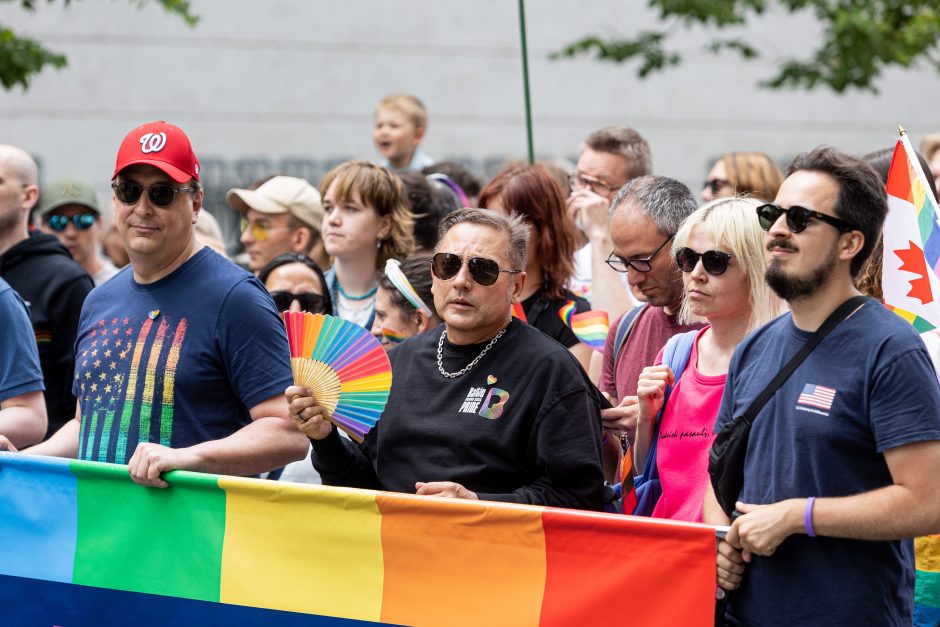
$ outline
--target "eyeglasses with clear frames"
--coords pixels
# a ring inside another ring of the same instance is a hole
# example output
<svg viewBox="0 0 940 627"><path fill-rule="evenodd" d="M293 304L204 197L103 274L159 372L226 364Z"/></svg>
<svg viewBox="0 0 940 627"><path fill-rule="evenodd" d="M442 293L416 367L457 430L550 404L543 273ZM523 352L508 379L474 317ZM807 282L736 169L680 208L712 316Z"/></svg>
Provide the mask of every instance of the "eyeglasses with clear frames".
<svg viewBox="0 0 940 627"><path fill-rule="evenodd" d="M652 259L673 239L674 234L668 237L650 256L644 259L623 259L618 257L613 251L606 260L607 265L617 272L626 273L631 268L635 271L643 273L649 273L652 269Z"/></svg>

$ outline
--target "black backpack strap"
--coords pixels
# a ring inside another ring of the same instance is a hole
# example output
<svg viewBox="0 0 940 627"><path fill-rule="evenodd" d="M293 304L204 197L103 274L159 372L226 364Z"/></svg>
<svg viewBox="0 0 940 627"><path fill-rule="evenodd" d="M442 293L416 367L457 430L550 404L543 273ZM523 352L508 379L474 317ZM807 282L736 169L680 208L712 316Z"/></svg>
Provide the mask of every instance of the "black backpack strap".
<svg viewBox="0 0 940 627"><path fill-rule="evenodd" d="M764 406L779 388L822 340L840 323L869 300L867 296L856 296L846 301L835 310L823 323L804 345L789 361L764 390L752 403L742 416L745 422L750 425Z"/></svg>

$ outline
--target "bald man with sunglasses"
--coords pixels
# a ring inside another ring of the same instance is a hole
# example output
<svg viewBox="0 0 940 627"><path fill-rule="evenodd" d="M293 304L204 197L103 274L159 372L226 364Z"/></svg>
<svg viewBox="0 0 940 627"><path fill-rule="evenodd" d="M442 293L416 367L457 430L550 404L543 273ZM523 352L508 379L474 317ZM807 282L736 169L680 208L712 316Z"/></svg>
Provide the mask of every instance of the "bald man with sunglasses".
<svg viewBox="0 0 940 627"><path fill-rule="evenodd" d="M510 315L511 305L519 300L525 281L525 255L528 229L521 219L479 209L465 209L449 214L440 225L440 239L431 262L433 302L445 324L404 341L391 352L393 383L389 401L380 421L359 446L339 436L308 389L292 387L286 390L291 416L313 443L313 463L324 483L456 498L490 500L585 509L601 509L603 482L600 460L600 430L599 395L577 362L563 346Z"/></svg>
<svg viewBox="0 0 940 627"><path fill-rule="evenodd" d="M120 146L112 179L115 224L130 257L130 267L94 290L85 303L79 320L73 393L79 398L75 417L49 439L26 452L129 465L130 478L144 486L167 487L162 473L176 469L232 475L255 475L305 457L307 442L290 423L282 391L292 380L285 328L262 283L195 238L195 223L202 208L203 192L199 179L199 163L183 130L162 121L143 125L129 132Z"/></svg>

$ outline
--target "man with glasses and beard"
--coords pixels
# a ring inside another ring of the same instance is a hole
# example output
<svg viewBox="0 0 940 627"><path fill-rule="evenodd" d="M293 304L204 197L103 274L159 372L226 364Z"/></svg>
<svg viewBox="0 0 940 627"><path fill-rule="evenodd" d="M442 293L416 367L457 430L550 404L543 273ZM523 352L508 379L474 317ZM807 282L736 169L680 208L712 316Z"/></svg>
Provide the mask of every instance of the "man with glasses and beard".
<svg viewBox="0 0 940 627"><path fill-rule="evenodd" d="M876 301L863 301L815 347L757 414L752 423L736 517L718 552L718 585L727 590L738 588L730 598L726 618L731 625L853 625L858 624L911 625L914 581L912 537L940 532L940 389L925 347L911 325ZM867 164L827 146L796 157L773 203L759 206L756 217L765 231L766 281L793 310L750 335L739 345L732 360L716 425L716 433L742 414L797 351L839 306L860 294L852 284L881 234L887 210L885 186ZM704 504L704 522L727 525L729 520L709 487Z"/></svg>
<svg viewBox="0 0 940 627"><path fill-rule="evenodd" d="M440 239L432 259L434 305L445 324L408 339L392 351L393 385L382 419L359 446L339 436L308 389L290 386L285 393L290 402L290 415L313 443L313 463L324 483L456 498L491 500L596 510L602 506L599 399L595 389L569 351L533 328L511 317L511 304L518 301L525 282L525 262L528 228L517 215L510 218L480 209L464 209L449 214L440 225Z"/></svg>
<svg viewBox="0 0 940 627"><path fill-rule="evenodd" d="M79 324L73 391L79 402L75 417L49 439L26 452L126 464L134 481L143 485L165 487L161 474L174 469L247 476L275 469L304 456L308 446L287 417L287 405L280 392L292 381L286 332L274 305L258 280L196 240L194 226L203 202L198 161L183 130L164 122L152 122L131 131L121 144L112 180L115 223L127 249L132 267L95 289L85 302Z"/></svg>
<svg viewBox="0 0 940 627"><path fill-rule="evenodd" d="M41 232L29 232L29 214L39 199L37 164L30 155L20 148L9 145L0 145L0 274L26 303L38 350L45 388L43 392L48 419L48 434L52 434L75 415L76 400L71 390L75 360L74 345L82 304L94 285L87 273L70 258L68 251L56 238Z"/></svg>

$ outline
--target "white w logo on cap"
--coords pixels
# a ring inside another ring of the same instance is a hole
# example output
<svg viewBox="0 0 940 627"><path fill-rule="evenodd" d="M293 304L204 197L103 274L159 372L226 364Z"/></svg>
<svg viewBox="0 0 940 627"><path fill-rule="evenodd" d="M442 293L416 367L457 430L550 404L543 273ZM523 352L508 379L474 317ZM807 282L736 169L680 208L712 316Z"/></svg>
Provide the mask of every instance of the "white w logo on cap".
<svg viewBox="0 0 940 627"><path fill-rule="evenodd" d="M144 154L161 151L165 146L167 138L164 132L158 133L148 133L142 136L139 141L141 145L141 150Z"/></svg>

